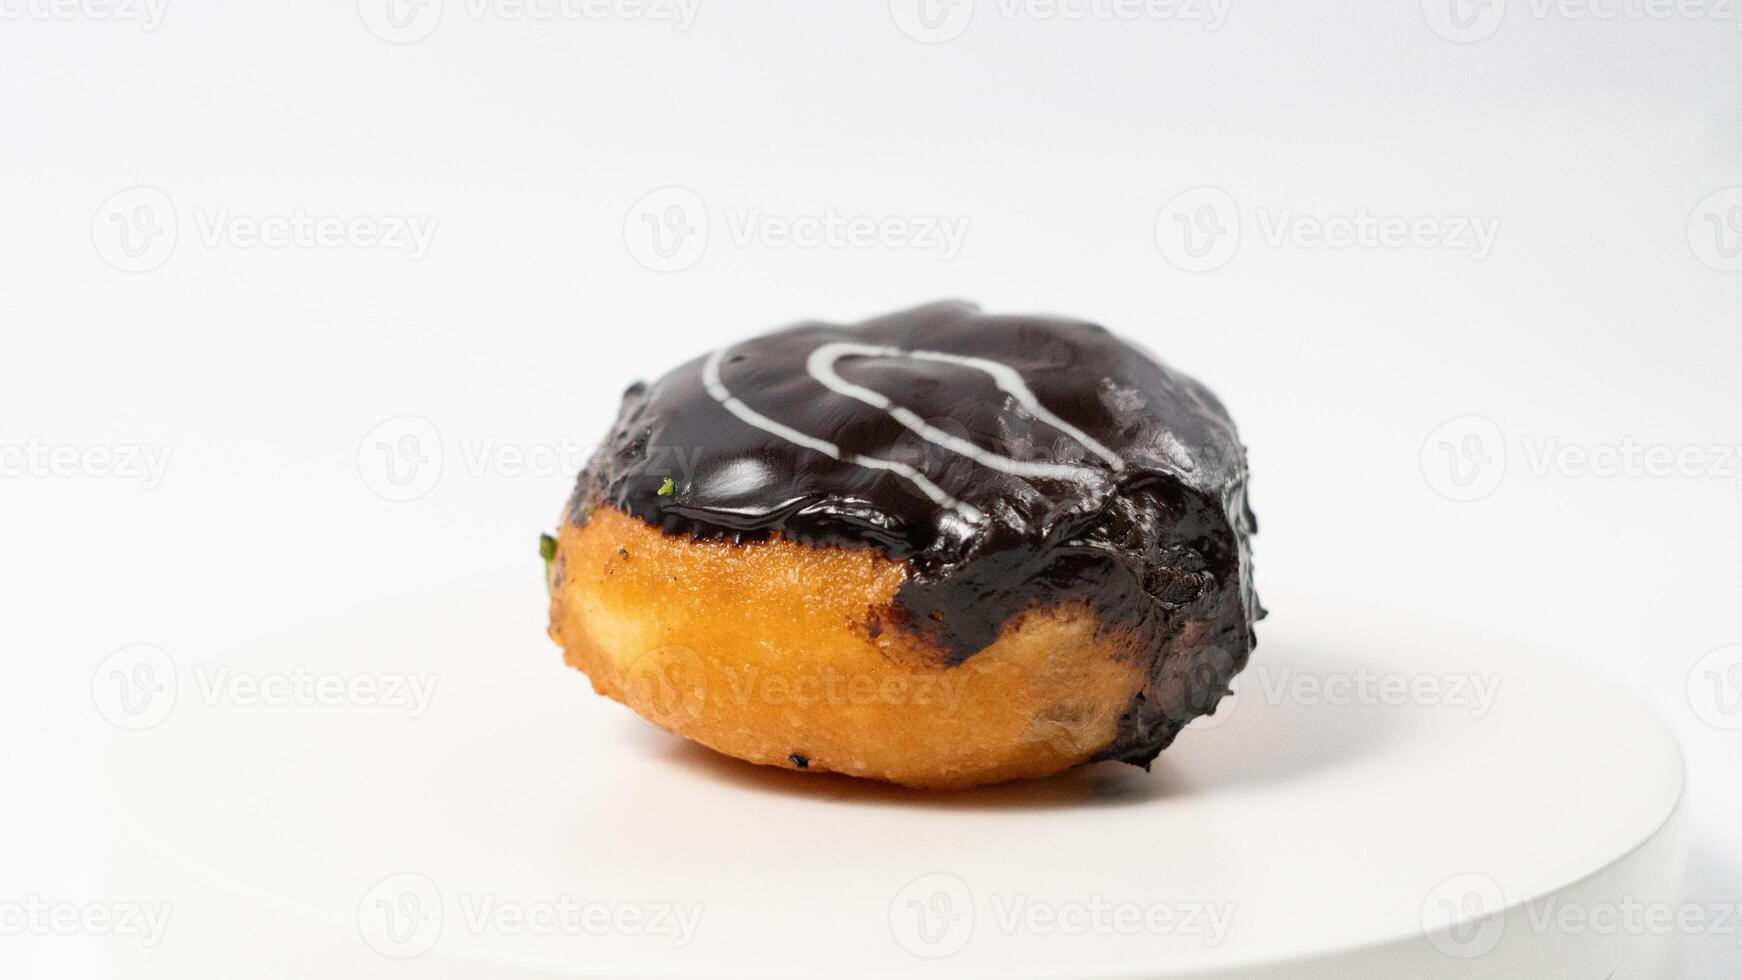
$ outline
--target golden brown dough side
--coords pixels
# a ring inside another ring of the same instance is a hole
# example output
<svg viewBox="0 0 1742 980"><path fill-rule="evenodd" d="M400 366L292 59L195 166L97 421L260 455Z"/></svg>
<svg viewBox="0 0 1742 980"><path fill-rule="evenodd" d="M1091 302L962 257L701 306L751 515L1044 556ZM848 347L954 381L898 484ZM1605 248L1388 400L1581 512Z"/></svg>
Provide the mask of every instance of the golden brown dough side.
<svg viewBox="0 0 1742 980"><path fill-rule="evenodd" d="M566 663L587 673L596 692L622 702L656 725L734 757L762 764L842 773L920 787L962 787L1051 774L1085 761L1114 741L1120 716L1145 683L1145 658L1133 655L1127 630L1100 630L1087 603L1034 608L1008 622L996 641L955 667L908 632L877 625L907 573L903 564L866 549L814 547L780 539L735 543L670 535L602 503L581 526L565 522L551 566L551 636L564 649Z"/></svg>

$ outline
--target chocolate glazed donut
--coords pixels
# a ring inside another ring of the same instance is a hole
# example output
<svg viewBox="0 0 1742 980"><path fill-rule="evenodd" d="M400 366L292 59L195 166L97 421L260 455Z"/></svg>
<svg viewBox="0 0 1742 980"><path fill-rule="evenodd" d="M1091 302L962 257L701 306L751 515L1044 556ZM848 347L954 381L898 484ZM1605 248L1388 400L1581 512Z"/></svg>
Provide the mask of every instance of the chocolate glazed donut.
<svg viewBox="0 0 1742 980"><path fill-rule="evenodd" d="M1103 742L1063 764L1112 758L1146 767L1192 718L1212 712L1255 645L1253 623L1263 615L1253 588L1249 539L1257 527L1247 502L1245 454L1229 415L1211 391L1092 323L1048 317L986 315L970 304L945 301L847 327L809 322L720 349L626 392L617 422L581 477L565 516L565 536L552 568L553 634L602 691L626 700L574 650L572 633L588 627L582 611L564 607L562 588L570 554L567 532L585 529L605 511L630 518L672 542L743 549L774 541L811 549L864 550L897 567L887 601L872 599L851 625L887 657L935 671L968 665L1036 611L1086 610L1093 637L1120 636L1108 650L1138 677ZM974 774L952 769L949 779L879 771L859 773L918 784L971 784ZM990 767L989 778L1039 774L1045 766ZM808 768L810 760L795 747L789 764ZM763 762L772 751L740 752Z"/></svg>

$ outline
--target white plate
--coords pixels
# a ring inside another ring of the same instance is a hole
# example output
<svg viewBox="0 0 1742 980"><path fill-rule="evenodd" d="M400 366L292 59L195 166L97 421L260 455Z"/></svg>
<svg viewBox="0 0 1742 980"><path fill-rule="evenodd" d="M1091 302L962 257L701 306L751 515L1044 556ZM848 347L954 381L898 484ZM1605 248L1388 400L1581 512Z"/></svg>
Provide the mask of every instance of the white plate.
<svg viewBox="0 0 1742 980"><path fill-rule="evenodd" d="M772 978L949 976L1092 977L1668 977L1675 943L1651 931L1578 926L1566 906L1602 915L1607 903L1674 901L1682 854L1675 819L1683 778L1677 747L1634 700L1572 666L1447 624L1341 602L1271 593L1259 650L1223 713L1187 731L1150 772L1108 763L1042 782L943 795L740 764L666 735L591 692L540 633L541 595L440 595L285 632L258 646L233 672L431 673L438 686L423 718L396 706L245 706L209 695L210 665L177 663L177 707L157 728L116 734L109 783L131 839L116 857L118 874L176 902L175 926L134 975L189 976L224 968L261 976ZM577 908L570 920L543 921L567 900Z"/></svg>

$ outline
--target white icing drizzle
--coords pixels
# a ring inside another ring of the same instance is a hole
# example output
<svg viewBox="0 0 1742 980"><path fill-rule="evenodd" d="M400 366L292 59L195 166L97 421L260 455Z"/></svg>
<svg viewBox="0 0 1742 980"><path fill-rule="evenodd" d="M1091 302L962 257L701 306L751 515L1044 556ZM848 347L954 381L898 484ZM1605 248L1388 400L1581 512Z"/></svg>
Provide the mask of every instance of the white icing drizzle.
<svg viewBox="0 0 1742 980"><path fill-rule="evenodd" d="M982 523L985 515L976 508L956 499L912 467L900 462L844 452L835 444L806 434L762 415L734 396L721 380L720 364L726 351L722 349L711 354L703 365L703 381L710 395L735 416L753 427L833 458L869 468L894 472L912 483L933 502L956 512L971 523Z"/></svg>
<svg viewBox="0 0 1742 980"><path fill-rule="evenodd" d="M1063 420L1044 407L1016 370L1002 363L986 359L934 351L903 349L845 342L822 344L807 359L807 373L833 392L856 399L884 411L932 443L969 458L979 464L998 471L1029 478L1093 480L1098 474L1093 470L1077 465L1019 460L989 451L931 425L911 410L896 404L879 392L844 380L834 369L835 362L846 356L905 358L954 364L977 369L991 376L998 388L1015 399L1031 416L1067 434L1107 462L1115 472L1123 469L1123 460L1091 437Z"/></svg>
<svg viewBox="0 0 1742 980"><path fill-rule="evenodd" d="M829 390L865 403L884 412L931 443L964 456L988 468L1026 478L1093 480L1100 475L1091 468L1063 463L1019 460L989 451L927 423L922 417L878 392L850 382L840 376L833 365L842 358L852 356L914 359L954 364L979 370L990 376L998 388L1016 400L1029 415L1072 437L1119 472L1125 467L1121 457L1044 407L1016 370L997 361L936 351L916 350L843 342L820 345L807 359L807 373ZM954 511L973 524L982 522L984 513L952 496L906 463L844 451L837 444L809 435L760 414L732 394L721 379L720 366L727 351L726 347L711 353L703 366L703 382L710 395L744 423L792 443L856 465L893 472L912 483L933 502Z"/></svg>

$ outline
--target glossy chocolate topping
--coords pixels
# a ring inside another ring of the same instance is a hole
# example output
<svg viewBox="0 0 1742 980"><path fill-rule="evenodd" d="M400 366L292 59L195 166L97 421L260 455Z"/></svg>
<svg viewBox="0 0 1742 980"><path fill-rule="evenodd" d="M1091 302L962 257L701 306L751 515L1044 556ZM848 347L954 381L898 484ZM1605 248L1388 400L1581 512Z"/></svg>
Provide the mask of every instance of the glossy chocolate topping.
<svg viewBox="0 0 1742 980"><path fill-rule="evenodd" d="M1118 740L1101 755L1146 765L1192 717L1211 711L1253 648L1253 621L1262 615L1251 582L1245 454L1226 410L1209 390L1092 323L1047 317L986 315L970 304L946 301L851 326L806 323L723 348L627 391L616 424L577 487L569 518L579 524L602 501L673 534L743 540L775 534L818 546L872 547L909 565L893 608L867 611L868 628L913 630L958 664L993 641L1009 618L1036 604L1090 601L1105 628L1135 628L1151 681L1123 718Z"/></svg>

